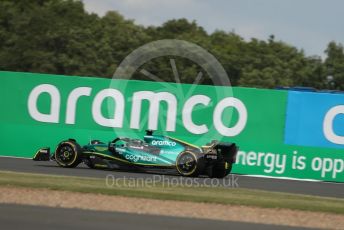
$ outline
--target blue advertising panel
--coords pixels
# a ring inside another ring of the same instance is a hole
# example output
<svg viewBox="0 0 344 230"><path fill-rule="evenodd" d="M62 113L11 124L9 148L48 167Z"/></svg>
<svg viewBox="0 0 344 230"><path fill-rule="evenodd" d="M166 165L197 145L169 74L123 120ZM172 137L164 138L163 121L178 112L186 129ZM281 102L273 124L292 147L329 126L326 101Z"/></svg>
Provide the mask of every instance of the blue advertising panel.
<svg viewBox="0 0 344 230"><path fill-rule="evenodd" d="M303 146L311 146L331 148L338 148L336 149L344 148L344 94L315 93L290 91L288 95L287 113L285 131L285 144Z"/></svg>

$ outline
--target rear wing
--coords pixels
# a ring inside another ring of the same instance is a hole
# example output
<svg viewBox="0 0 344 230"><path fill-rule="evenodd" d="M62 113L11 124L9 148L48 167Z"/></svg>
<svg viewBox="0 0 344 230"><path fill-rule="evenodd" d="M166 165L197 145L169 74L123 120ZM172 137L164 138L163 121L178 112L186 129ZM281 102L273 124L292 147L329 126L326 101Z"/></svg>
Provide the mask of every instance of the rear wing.
<svg viewBox="0 0 344 230"><path fill-rule="evenodd" d="M239 148L235 143L227 142L218 142L214 147L217 151L220 155L221 154L225 161L231 163L235 163L236 161L236 156L239 149Z"/></svg>
<svg viewBox="0 0 344 230"><path fill-rule="evenodd" d="M220 142L215 140L211 141L212 142L202 147L208 149L207 152L209 152L209 149L215 149L218 156L223 158L226 162L231 163L235 163L236 161L236 156L239 149L239 148L235 143L227 142Z"/></svg>

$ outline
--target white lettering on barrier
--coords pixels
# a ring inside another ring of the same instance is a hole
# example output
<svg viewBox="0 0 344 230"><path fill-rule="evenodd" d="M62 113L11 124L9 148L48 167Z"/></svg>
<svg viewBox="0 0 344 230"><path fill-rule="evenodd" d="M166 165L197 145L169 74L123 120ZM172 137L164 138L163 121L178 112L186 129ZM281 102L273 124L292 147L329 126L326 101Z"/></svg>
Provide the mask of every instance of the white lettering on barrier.
<svg viewBox="0 0 344 230"><path fill-rule="evenodd" d="M150 104L149 111L148 128L155 130L158 128L159 104L163 101L167 103L167 116L166 131L175 131L176 127L177 105L177 101L176 96L168 92L164 92L138 91L133 94L132 108L130 122L130 128L135 129L139 129L142 103L143 100L148 100ZM92 115L95 122L101 126L121 128L123 124L125 102L123 94L118 89L103 89L96 94L92 104ZM221 100L216 106L213 113L213 121L215 129L224 136L232 137L238 135L245 128L247 120L247 111L243 102L236 98L232 97L228 97ZM59 90L54 85L46 84L42 84L35 87L31 92L28 99L28 108L30 116L37 121L53 123L59 123L60 109L60 102L61 98ZM192 111L197 104L202 104L206 107L211 102L210 98L204 95L195 95L187 99L182 109L182 119L184 127L192 134L203 134L209 131L206 124L196 125L192 119ZM83 96L90 96L92 88L88 87L77 87L68 95L65 124L75 124L76 110L78 99ZM237 109L239 116L238 122L234 126L230 128L223 124L222 117L224 110L230 107ZM37 100L42 93L48 93L51 99L49 114L40 113L37 107ZM107 118L101 113L102 103L106 98L110 98L114 100L115 106L113 113L113 117Z"/></svg>
<svg viewBox="0 0 344 230"><path fill-rule="evenodd" d="M311 165L312 169L312 170L321 172L321 177L325 177L327 173L331 173L331 177L335 179L338 173L343 173L344 171L344 161L343 159L339 159L323 158L315 157L312 161Z"/></svg>
<svg viewBox="0 0 344 230"><path fill-rule="evenodd" d="M286 154L271 153L248 151L249 152L242 151L238 151L237 156L237 164L245 166L258 167L262 167L265 173L270 173L283 174L287 169L288 166L290 170L297 170L301 172L307 168L315 172L319 172L321 178L329 178L335 179L339 175L343 175L344 171L344 159L332 158L324 158L316 157L310 160L310 165L306 165L306 156L297 156L297 151L293 151L293 155L291 156L291 165L287 165L287 162L290 162L287 158Z"/></svg>
<svg viewBox="0 0 344 230"><path fill-rule="evenodd" d="M344 171L344 160L342 159L334 159L334 166L332 176L334 178L336 178L336 175L339 173L343 173Z"/></svg>
<svg viewBox="0 0 344 230"><path fill-rule="evenodd" d="M243 151L238 151L237 156L237 162L242 165L255 166L263 166L264 168L264 172L267 173L271 173L273 172L279 174L283 174L286 168L287 157L285 154L281 154L267 153L250 151L247 153Z"/></svg>
<svg viewBox="0 0 344 230"><path fill-rule="evenodd" d="M192 117L192 112L194 108L197 104L201 104L205 106L209 105L210 99L208 96L202 95L194 95L187 100L184 105L182 113L183 123L186 129L190 132L194 134L203 134L208 132L208 128L205 124L199 125L197 125L193 122Z"/></svg>
<svg viewBox="0 0 344 230"><path fill-rule="evenodd" d="M78 99L82 96L90 96L90 94L92 90L90 87L77 87L79 88L75 88L69 95L67 100L66 119L66 124L75 124L75 117L76 107Z"/></svg>
<svg viewBox="0 0 344 230"><path fill-rule="evenodd" d="M246 125L247 119L247 111L245 105L238 99L233 97L229 97L223 99L216 105L213 116L213 122L215 127L220 134L224 136L235 136L242 132ZM239 118L238 121L234 127L229 128L223 124L222 119L222 115L225 108L227 108L227 107L231 107L236 108L239 114Z"/></svg>
<svg viewBox="0 0 344 230"><path fill-rule="evenodd" d="M328 141L332 142L332 143L344 145L344 136L340 136L336 134L335 133L333 129L333 122L336 116L340 114L344 114L344 105L333 106L326 114L323 123L323 130L324 134Z"/></svg>
<svg viewBox="0 0 344 230"><path fill-rule="evenodd" d="M161 101L165 101L168 105L167 114L167 118L166 131L175 131L176 124L177 106L177 102L176 98L173 94L166 92L162 92L156 93L149 91L140 91L134 93L133 98L132 110L131 113L130 128L135 129L140 129L140 124L139 126L140 120L142 100L148 100L150 104L149 112L148 127L149 129L156 130L158 126L158 119L160 103Z"/></svg>
<svg viewBox="0 0 344 230"><path fill-rule="evenodd" d="M42 84L37 86L30 92L30 94L28 100L28 110L31 117L36 120L42 122L57 123L59 122L60 100L60 95L59 91L54 85L46 84ZM39 97L39 96L44 93L48 93L51 99L50 106L50 111L48 114L44 114L39 111L37 107L37 101Z"/></svg>
<svg viewBox="0 0 344 230"><path fill-rule="evenodd" d="M122 127L124 114L124 98L121 92L115 89L104 89L99 92L95 97L92 106L92 114L95 121L100 125L108 127ZM101 110L102 103L106 97L109 97L113 99L116 103L114 110L114 117L112 118L106 118L102 115Z"/></svg>

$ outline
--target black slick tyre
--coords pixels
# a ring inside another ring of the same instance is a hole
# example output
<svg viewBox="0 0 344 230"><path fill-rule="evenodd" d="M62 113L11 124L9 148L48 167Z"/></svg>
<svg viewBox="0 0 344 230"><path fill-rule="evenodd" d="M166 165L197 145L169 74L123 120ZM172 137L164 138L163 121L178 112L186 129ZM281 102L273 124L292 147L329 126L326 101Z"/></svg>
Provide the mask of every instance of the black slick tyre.
<svg viewBox="0 0 344 230"><path fill-rule="evenodd" d="M197 177L200 173L202 171L201 169L202 163L202 159L199 159L196 154L190 151L182 151L178 156L176 160L176 168L180 175L184 176L193 177Z"/></svg>
<svg viewBox="0 0 344 230"><path fill-rule="evenodd" d="M73 168L77 166L81 161L81 148L79 144L74 141L68 140L69 141L64 141L60 143L56 149L54 156L56 161L59 166L69 168Z"/></svg>

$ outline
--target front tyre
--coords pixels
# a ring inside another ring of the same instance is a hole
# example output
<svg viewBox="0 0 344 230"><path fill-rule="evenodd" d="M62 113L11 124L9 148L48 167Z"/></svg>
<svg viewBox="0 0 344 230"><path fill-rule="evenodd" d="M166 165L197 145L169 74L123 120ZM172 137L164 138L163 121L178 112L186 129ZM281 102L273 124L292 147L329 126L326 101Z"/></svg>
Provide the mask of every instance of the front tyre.
<svg viewBox="0 0 344 230"><path fill-rule="evenodd" d="M184 151L179 154L176 160L176 168L180 175L185 176L196 177L200 174L201 170L201 166L202 162L201 161L202 159L197 158L196 154L190 151Z"/></svg>
<svg viewBox="0 0 344 230"><path fill-rule="evenodd" d="M59 166L69 168L73 168L77 166L81 161L81 148L79 144L74 141L64 141L59 144L55 152L54 156L56 161Z"/></svg>

